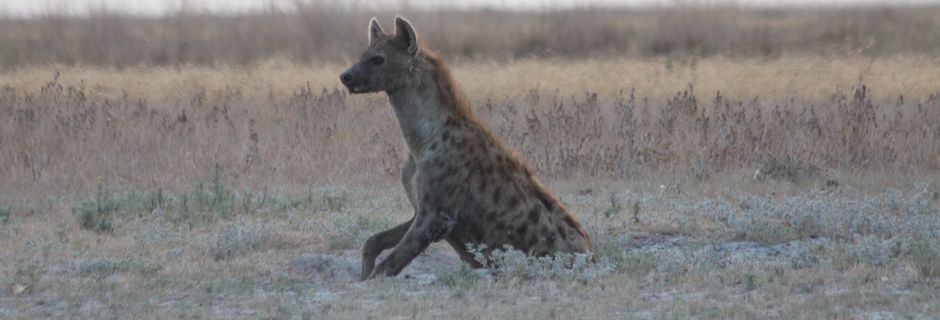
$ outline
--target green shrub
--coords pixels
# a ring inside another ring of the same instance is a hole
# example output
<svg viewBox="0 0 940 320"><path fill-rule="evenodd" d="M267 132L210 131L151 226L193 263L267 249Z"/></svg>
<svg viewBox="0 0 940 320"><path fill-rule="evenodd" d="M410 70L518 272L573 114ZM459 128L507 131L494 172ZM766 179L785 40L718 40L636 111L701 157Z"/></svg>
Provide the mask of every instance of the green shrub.
<svg viewBox="0 0 940 320"><path fill-rule="evenodd" d="M939 242L922 240L916 240L909 244L907 252L908 256L918 269L922 276L930 278L940 277L940 247Z"/></svg>
<svg viewBox="0 0 940 320"><path fill-rule="evenodd" d="M9 221L10 217L12 214L12 209L8 206L4 205L0 205L0 225L2 225Z"/></svg>
<svg viewBox="0 0 940 320"><path fill-rule="evenodd" d="M113 214L118 211L120 207L119 203L114 199L107 188L99 184L95 199L91 201L83 203L72 209L73 213L77 215L81 226L84 229L93 231L97 233L113 232Z"/></svg>

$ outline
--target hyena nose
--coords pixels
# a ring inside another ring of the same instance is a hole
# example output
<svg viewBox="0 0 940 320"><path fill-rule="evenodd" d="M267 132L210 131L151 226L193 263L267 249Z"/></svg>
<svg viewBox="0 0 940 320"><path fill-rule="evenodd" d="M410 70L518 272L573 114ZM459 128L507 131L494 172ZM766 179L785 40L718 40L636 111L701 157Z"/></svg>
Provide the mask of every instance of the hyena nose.
<svg viewBox="0 0 940 320"><path fill-rule="evenodd" d="M340 79L342 83L347 85L352 81L352 77L350 73L347 71L348 72L344 72L340 75Z"/></svg>

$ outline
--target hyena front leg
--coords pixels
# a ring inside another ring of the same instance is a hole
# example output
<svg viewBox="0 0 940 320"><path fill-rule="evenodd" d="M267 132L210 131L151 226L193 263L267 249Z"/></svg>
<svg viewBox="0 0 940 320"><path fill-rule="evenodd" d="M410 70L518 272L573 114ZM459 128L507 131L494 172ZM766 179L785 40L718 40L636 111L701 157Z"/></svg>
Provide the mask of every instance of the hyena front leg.
<svg viewBox="0 0 940 320"><path fill-rule="evenodd" d="M455 227L457 221L454 217L441 213L431 213L427 211L421 211L419 207L419 211L415 218L414 223L391 253L379 264L368 278L371 279L380 276L392 277L398 274L419 254L427 248L430 244L443 238Z"/></svg>
<svg viewBox="0 0 940 320"><path fill-rule="evenodd" d="M387 230L378 233L370 237L363 246L362 251L362 267L360 280L366 280L373 270L376 258L385 250L396 246L401 240L411 226L414 219L414 217L406 222Z"/></svg>
<svg viewBox="0 0 940 320"><path fill-rule="evenodd" d="M362 266L360 280L366 280L373 270L376 258L385 250L393 247L397 245L410 227L415 218L412 218L406 222L390 229L376 234L369 238L365 243L362 249ZM406 192L407 197L413 208L416 208L416 202L415 193L413 187L413 179L417 169L416 163L413 157L409 155L402 169L402 184Z"/></svg>

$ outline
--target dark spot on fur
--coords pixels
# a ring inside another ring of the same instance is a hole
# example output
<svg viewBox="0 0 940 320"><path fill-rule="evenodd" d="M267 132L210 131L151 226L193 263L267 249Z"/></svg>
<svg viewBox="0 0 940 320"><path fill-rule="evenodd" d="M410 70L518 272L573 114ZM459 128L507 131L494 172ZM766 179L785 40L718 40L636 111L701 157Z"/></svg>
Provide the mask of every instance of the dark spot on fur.
<svg viewBox="0 0 940 320"><path fill-rule="evenodd" d="M519 236L522 236L526 234L528 230L528 226L526 224L522 224L517 227L516 232Z"/></svg>
<svg viewBox="0 0 940 320"><path fill-rule="evenodd" d="M452 194L455 188L453 185L447 185L447 186L443 188L438 190L439 193L445 194L449 195Z"/></svg>
<svg viewBox="0 0 940 320"><path fill-rule="evenodd" d="M539 241L539 237L540 236L535 233L531 233L526 236L526 240L525 247L528 248L534 247Z"/></svg>
<svg viewBox="0 0 940 320"><path fill-rule="evenodd" d="M475 161L470 165L473 171L478 172L478 173L483 171L483 166L479 161Z"/></svg>
<svg viewBox="0 0 940 320"><path fill-rule="evenodd" d="M456 127L457 125L457 121L452 117L447 117L447 118L445 122L445 126L450 127Z"/></svg>
<svg viewBox="0 0 940 320"><path fill-rule="evenodd" d="M563 240L567 240L567 232L563 226L559 225L557 226L557 230L562 239Z"/></svg>
<svg viewBox="0 0 940 320"><path fill-rule="evenodd" d="M555 235L553 234L551 234L547 236L546 241L546 245L551 249L555 248L554 247L555 239Z"/></svg>
<svg viewBox="0 0 940 320"><path fill-rule="evenodd" d="M554 210L554 204L547 194L540 190L536 190L536 195L540 201L546 209L546 210L550 211ZM570 219L570 217L567 218Z"/></svg>
<svg viewBox="0 0 940 320"><path fill-rule="evenodd" d="M451 139L451 134L447 131L445 131L442 135L441 137L442 141L446 143L450 141Z"/></svg>
<svg viewBox="0 0 940 320"><path fill-rule="evenodd" d="M464 219L460 219L460 222L458 222L461 226L461 228L454 228L452 235L457 235L453 233L459 232L459 239L471 239L476 242L481 242L485 234L484 231L480 225L476 223L473 223Z"/></svg>
<svg viewBox="0 0 940 320"><path fill-rule="evenodd" d="M574 219L570 216L566 215L564 218L565 223L569 226L576 230L578 229L578 226Z"/></svg>
<svg viewBox="0 0 940 320"><path fill-rule="evenodd" d="M428 211L429 210L436 210L437 204L441 202L441 197L439 192L432 192L434 193L430 193L426 196L427 200L427 201L422 203L422 206L427 206Z"/></svg>
<svg viewBox="0 0 940 320"><path fill-rule="evenodd" d="M550 235L554 236L555 235L551 232L550 227L549 225L545 225L543 224L538 226L540 226L540 233L544 235Z"/></svg>
<svg viewBox="0 0 940 320"><path fill-rule="evenodd" d="M485 191L487 187L487 185L486 180L481 180L478 185L478 192L481 193Z"/></svg>
<svg viewBox="0 0 940 320"><path fill-rule="evenodd" d="M497 164L494 169L496 175L501 177L505 177L508 176L508 172L505 166L501 165L502 164Z"/></svg>
<svg viewBox="0 0 940 320"><path fill-rule="evenodd" d="M508 197L508 200L507 205L509 209L513 209L514 208L518 205L520 201L520 197L514 194Z"/></svg>
<svg viewBox="0 0 940 320"><path fill-rule="evenodd" d="M439 179L443 179L446 178L451 177L457 173L457 169L453 165L447 164L442 169Z"/></svg>
<svg viewBox="0 0 940 320"><path fill-rule="evenodd" d="M468 146L466 153L469 155L475 155L479 153L477 148L476 148L474 144L470 143Z"/></svg>
<svg viewBox="0 0 940 320"><path fill-rule="evenodd" d="M430 224L429 229L429 234L432 241L436 241L441 239L450 232L453 228L453 223L450 221L436 220Z"/></svg>
<svg viewBox="0 0 940 320"><path fill-rule="evenodd" d="M434 143L431 143L428 147L430 151L434 151L436 150L438 146L436 142L432 142Z"/></svg>
<svg viewBox="0 0 940 320"><path fill-rule="evenodd" d="M534 224L538 222L539 218L539 211L537 207L533 206L529 211L527 217L527 221L532 224Z"/></svg>
<svg viewBox="0 0 940 320"><path fill-rule="evenodd" d="M493 202L493 204L498 204L500 201L500 197L502 196L502 192L501 187L497 186L498 187L494 188L492 200Z"/></svg>

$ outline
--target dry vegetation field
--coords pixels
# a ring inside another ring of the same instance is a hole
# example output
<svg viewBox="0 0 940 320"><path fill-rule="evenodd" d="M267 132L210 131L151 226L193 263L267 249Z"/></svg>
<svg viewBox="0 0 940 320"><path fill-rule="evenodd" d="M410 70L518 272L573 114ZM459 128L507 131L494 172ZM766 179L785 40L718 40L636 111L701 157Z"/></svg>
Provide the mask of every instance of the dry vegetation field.
<svg viewBox="0 0 940 320"><path fill-rule="evenodd" d="M412 210L396 180L406 150L390 107L383 95L348 96L336 77L364 47L366 18L377 14L384 23L395 13L306 5L297 12L268 12L230 17L182 12L158 19L100 13L88 19L51 15L33 20L0 18L0 318L205 318L286 319L407 318L430 319L790 318L931 319L940 317L940 77L940 8L913 8L748 10L722 7L538 12L406 12L430 46L449 56L455 77L493 130L523 154L593 235L600 262L568 268L508 252L499 255L499 271L467 269L446 245L434 245L397 278L358 283L358 248L369 235L407 219Z"/></svg>

